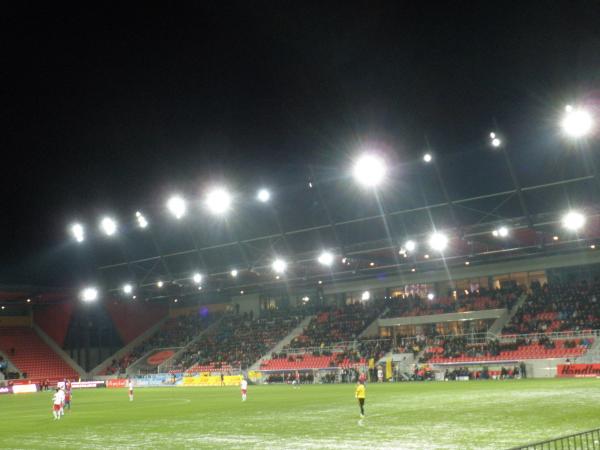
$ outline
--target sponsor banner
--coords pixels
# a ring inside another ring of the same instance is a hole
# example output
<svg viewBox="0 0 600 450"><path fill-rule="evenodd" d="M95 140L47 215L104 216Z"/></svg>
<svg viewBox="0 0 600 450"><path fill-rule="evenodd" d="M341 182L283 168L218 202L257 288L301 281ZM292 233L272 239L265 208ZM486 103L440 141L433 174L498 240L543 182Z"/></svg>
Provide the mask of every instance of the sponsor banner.
<svg viewBox="0 0 600 450"><path fill-rule="evenodd" d="M11 394L12 392L12 387L10 386L6 387L0 387L0 395L5 394Z"/></svg>
<svg viewBox="0 0 600 450"><path fill-rule="evenodd" d="M134 385L137 387L152 387L173 386L179 383L182 378L182 374L152 374L154 375L139 376L133 377Z"/></svg>
<svg viewBox="0 0 600 450"><path fill-rule="evenodd" d="M83 381L79 382L72 382L70 386L74 389L82 389L97 388L101 388L106 386L104 381ZM63 388L65 387L65 383L63 382L58 382L57 385L58 387Z"/></svg>
<svg viewBox="0 0 600 450"><path fill-rule="evenodd" d="M185 377L184 376L182 384L184 386L221 386L221 375L214 376L204 375L199 375L201 376ZM238 375L234 376L223 376L223 384L226 386L239 386L242 379L242 375Z"/></svg>
<svg viewBox="0 0 600 450"><path fill-rule="evenodd" d="M123 388L127 386L127 379L107 379L106 384L107 388Z"/></svg>
<svg viewBox="0 0 600 450"><path fill-rule="evenodd" d="M13 385L12 388L12 392L15 394L28 393L32 393L37 392L37 385L35 384L23 384L19 385Z"/></svg>
<svg viewBox="0 0 600 450"><path fill-rule="evenodd" d="M557 367L557 377L573 377L577 378L596 377L600 377L600 364L558 364Z"/></svg>
<svg viewBox="0 0 600 450"><path fill-rule="evenodd" d="M262 373L259 371L248 371L248 377L251 381L256 382L260 381L262 378Z"/></svg>

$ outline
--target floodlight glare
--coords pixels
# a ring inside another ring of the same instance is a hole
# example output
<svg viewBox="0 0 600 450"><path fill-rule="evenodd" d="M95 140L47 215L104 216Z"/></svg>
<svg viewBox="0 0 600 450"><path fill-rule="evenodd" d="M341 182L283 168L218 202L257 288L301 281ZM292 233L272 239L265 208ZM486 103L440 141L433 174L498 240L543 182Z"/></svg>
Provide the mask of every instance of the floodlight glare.
<svg viewBox="0 0 600 450"><path fill-rule="evenodd" d="M72 234L75 240L79 243L83 242L85 238L84 226L79 223L74 223L70 228Z"/></svg>
<svg viewBox="0 0 600 450"><path fill-rule="evenodd" d="M576 231L582 228L585 224L586 220L585 216L581 213L576 211L570 211L563 216L562 220L562 224L565 229L572 231Z"/></svg>
<svg viewBox="0 0 600 450"><path fill-rule="evenodd" d="M493 138L491 142L492 146L498 148L496 147L500 147L501 143L502 143L500 139L498 138Z"/></svg>
<svg viewBox="0 0 600 450"><path fill-rule="evenodd" d="M506 226L502 226L492 231L492 235L495 237L501 237L503 238L508 236L509 232L508 228Z"/></svg>
<svg viewBox="0 0 600 450"><path fill-rule="evenodd" d="M375 187L380 184L384 180L386 172L386 167L384 161L378 156L371 154L366 154L362 156L355 162L353 170L353 176L358 183L366 187Z"/></svg>
<svg viewBox="0 0 600 450"><path fill-rule="evenodd" d="M441 252L447 247L448 241L448 237L442 233L436 232L429 237L428 243L431 249Z"/></svg>
<svg viewBox="0 0 600 450"><path fill-rule="evenodd" d="M318 258L318 262L323 265L327 266L331 266L332 262L333 264L334 257L332 253L328 251L323 251Z"/></svg>
<svg viewBox="0 0 600 450"><path fill-rule="evenodd" d="M137 221L140 228L145 228L148 226L148 222L144 215L141 212L137 211L136 214Z"/></svg>
<svg viewBox="0 0 600 450"><path fill-rule="evenodd" d="M361 295L361 300L364 301L368 301L370 298L370 292L368 291L363 291Z"/></svg>
<svg viewBox="0 0 600 450"><path fill-rule="evenodd" d="M209 192L206 196L205 203L210 212L217 215L222 214L226 212L230 209L232 201L231 196L227 190L223 188L215 188Z"/></svg>
<svg viewBox="0 0 600 450"><path fill-rule="evenodd" d="M160 288L162 288L164 286L164 282L159 280L157 283L157 287Z"/></svg>
<svg viewBox="0 0 600 450"><path fill-rule="evenodd" d="M277 259L273 261L272 266L273 271L280 274L285 272L285 271L287 267L287 263L283 260L281 259Z"/></svg>
<svg viewBox="0 0 600 450"><path fill-rule="evenodd" d="M117 225L115 220L109 217L105 217L101 220L100 227L102 230L107 236L111 236L115 234L117 230Z"/></svg>
<svg viewBox="0 0 600 450"><path fill-rule="evenodd" d="M257 198L259 201L264 203L269 201L270 199L271 194L270 193L267 189L260 189L257 194Z"/></svg>
<svg viewBox="0 0 600 450"><path fill-rule="evenodd" d="M234 269L232 271L231 269L230 275L235 278L235 276L236 278L238 274L238 270Z"/></svg>
<svg viewBox="0 0 600 450"><path fill-rule="evenodd" d="M581 138L586 136L592 131L594 124L592 116L587 110L579 108L575 108L569 105L568 105L562 120L561 125L564 133L568 136L574 138Z"/></svg>
<svg viewBox="0 0 600 450"><path fill-rule="evenodd" d="M404 247L407 251L411 252L415 250L416 248L416 244L413 240L409 240L405 243Z"/></svg>
<svg viewBox="0 0 600 450"><path fill-rule="evenodd" d="M433 293L428 293L427 296L428 300L433 300L435 298L435 294Z"/></svg>
<svg viewBox="0 0 600 450"><path fill-rule="evenodd" d="M193 279L194 283L199 284L200 284L202 280L202 275L200 273L196 273L193 275Z"/></svg>
<svg viewBox="0 0 600 450"><path fill-rule="evenodd" d="M98 291L97 289L92 287L88 287L88 288L83 289L81 293L81 300L85 302L92 302L97 300L98 296Z"/></svg>
<svg viewBox="0 0 600 450"><path fill-rule="evenodd" d="M311 299L307 296L303 296L302 299L303 302L305 303L309 301Z"/></svg>
<svg viewBox="0 0 600 450"><path fill-rule="evenodd" d="M181 219L186 213L187 209L187 205L185 199L179 196L172 196L167 202L167 208L172 215L177 219Z"/></svg>
<svg viewBox="0 0 600 450"><path fill-rule="evenodd" d="M431 162L432 160L432 155L429 153L425 153L423 157L423 161L427 163Z"/></svg>
<svg viewBox="0 0 600 450"><path fill-rule="evenodd" d="M131 284L125 284L123 287L123 292L126 294L131 294L133 290L133 288Z"/></svg>
<svg viewBox="0 0 600 450"><path fill-rule="evenodd" d="M496 136L495 132L491 132L490 135L490 139L492 139L496 138Z"/></svg>

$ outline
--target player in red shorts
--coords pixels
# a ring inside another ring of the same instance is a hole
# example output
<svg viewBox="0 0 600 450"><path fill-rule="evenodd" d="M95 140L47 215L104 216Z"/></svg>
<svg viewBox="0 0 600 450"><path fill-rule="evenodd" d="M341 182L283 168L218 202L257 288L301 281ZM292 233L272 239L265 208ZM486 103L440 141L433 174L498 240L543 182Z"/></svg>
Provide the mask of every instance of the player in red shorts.
<svg viewBox="0 0 600 450"><path fill-rule="evenodd" d="M132 379L129 379L128 384L129 396L129 400L132 401L133 401L133 392L134 384Z"/></svg>
<svg viewBox="0 0 600 450"><path fill-rule="evenodd" d="M248 384L245 378L242 378L240 385L241 387L242 401L246 401L247 395L247 388Z"/></svg>
<svg viewBox="0 0 600 450"><path fill-rule="evenodd" d="M54 420L60 420L61 416L61 412L64 400L64 392L59 388L57 388L55 393L53 396L53 412Z"/></svg>

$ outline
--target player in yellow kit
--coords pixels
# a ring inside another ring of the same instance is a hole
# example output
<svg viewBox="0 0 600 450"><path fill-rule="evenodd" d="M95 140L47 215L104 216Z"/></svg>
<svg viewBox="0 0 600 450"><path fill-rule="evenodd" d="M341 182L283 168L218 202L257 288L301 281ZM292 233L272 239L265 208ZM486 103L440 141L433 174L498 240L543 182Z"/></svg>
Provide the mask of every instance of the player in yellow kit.
<svg viewBox="0 0 600 450"><path fill-rule="evenodd" d="M358 382L355 393L355 398L358 400L360 408L361 413L360 415L362 419L364 416L364 406L366 395L366 389L364 383L362 380Z"/></svg>

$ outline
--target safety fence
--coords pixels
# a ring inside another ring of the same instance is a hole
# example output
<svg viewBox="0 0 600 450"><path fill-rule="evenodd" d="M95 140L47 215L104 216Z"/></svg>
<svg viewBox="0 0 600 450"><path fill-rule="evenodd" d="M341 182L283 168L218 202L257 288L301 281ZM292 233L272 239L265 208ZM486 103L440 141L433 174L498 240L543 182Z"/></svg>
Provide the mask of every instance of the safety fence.
<svg viewBox="0 0 600 450"><path fill-rule="evenodd" d="M573 450L577 450L600 449L600 428L586 431L553 439L538 442L512 448L509 450L562 450L566 449Z"/></svg>

